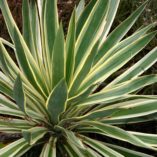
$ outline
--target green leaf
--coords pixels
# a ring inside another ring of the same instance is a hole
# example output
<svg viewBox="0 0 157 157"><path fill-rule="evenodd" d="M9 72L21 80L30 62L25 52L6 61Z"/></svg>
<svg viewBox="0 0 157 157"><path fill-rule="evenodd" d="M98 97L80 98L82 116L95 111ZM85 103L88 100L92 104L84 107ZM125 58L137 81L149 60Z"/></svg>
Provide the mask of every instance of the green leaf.
<svg viewBox="0 0 157 157"><path fill-rule="evenodd" d="M82 67L82 66L87 58L87 57L91 51L91 50L95 44L98 40L98 39L101 35L103 31L104 26L106 22L106 15L108 7L109 0L100 0L98 1L97 1L95 6L93 8L92 12L91 12L89 17L86 22L78 38L76 44L76 49L75 66L75 71L79 71L80 67ZM91 26L92 24L92 28Z"/></svg>
<svg viewBox="0 0 157 157"><path fill-rule="evenodd" d="M125 148L124 148L114 145L108 143L100 142L103 144L118 152L123 155L129 157L127 156L132 157L131 155L136 155L137 157L141 157L145 156L147 157L151 157L153 156L149 156L149 155L138 152ZM108 136L114 138L115 138L115 137L111 135L107 135L106 132L98 128L94 127L83 127L85 128L80 128L82 129L78 131L80 132L81 130L81 132L86 133L91 133L100 134L102 137L102 135L104 136ZM140 136L138 137L138 133L134 132L127 132L131 135L135 133L135 136L137 133L137 136L142 142L143 140L145 142L144 140L141 139L143 138L140 139ZM146 139L146 142L147 140L146 144L150 142L148 142L149 136L148 139ZM152 134L152 138L154 136L156 139L155 135ZM150 134L145 135L147 134L144 135L148 136L146 135L151 136L151 134L149 135ZM156 140L152 141L155 142L155 141ZM118 137L117 139L119 139ZM114 130L113 131L114 133ZM142 133L141 134L142 136ZM149 144L148 145L149 147Z"/></svg>
<svg viewBox="0 0 157 157"><path fill-rule="evenodd" d="M117 12L120 1L121 0L115 0L117 1L113 0L110 0L109 3L108 12L107 13L106 22L103 33L102 34L100 40L100 45L103 44L106 39L107 36L110 30L112 25Z"/></svg>
<svg viewBox="0 0 157 157"><path fill-rule="evenodd" d="M32 30L30 20L31 22L30 11L30 5L28 0L23 0L22 3L23 1L22 7L22 11L23 27L23 36L26 42L28 47L30 50L30 51L35 59L37 59L36 52L33 39L32 32L33 34Z"/></svg>
<svg viewBox="0 0 157 157"><path fill-rule="evenodd" d="M74 96L75 94L75 93L84 79L85 78L87 77L91 69L94 59L95 56L97 52L99 44L99 42L97 42L94 46L89 55L86 61L85 62L84 66L82 68L78 74L74 77L69 90L69 97Z"/></svg>
<svg viewBox="0 0 157 157"><path fill-rule="evenodd" d="M45 120L43 121L47 121L46 122L50 120L50 116L45 105L45 101L44 104L37 99L39 98L35 99L37 98L31 98L29 94L26 101L27 101L27 113L29 109L30 112L30 110L34 112L33 114L33 116L35 112L37 115L36 117L42 117L40 118ZM32 114L33 113L29 114L32 115Z"/></svg>
<svg viewBox="0 0 157 157"><path fill-rule="evenodd" d="M30 144L28 145L33 145L34 144L40 139L47 133L47 129L43 127L36 127L32 128L28 130L23 130L22 132L24 139Z"/></svg>
<svg viewBox="0 0 157 157"><path fill-rule="evenodd" d="M0 80L0 92L6 95L11 98L13 98L13 90L11 85L9 85L11 84L6 81L1 79Z"/></svg>
<svg viewBox="0 0 157 157"><path fill-rule="evenodd" d="M65 77L65 54L64 39L64 34L62 26L62 24L61 24L55 39L54 47L52 57L52 82L53 80L52 84L53 88L57 85L60 80Z"/></svg>
<svg viewBox="0 0 157 157"><path fill-rule="evenodd" d="M122 119L131 118L144 116L152 114L157 112L157 110L156 106L157 100L146 100L132 104L126 103L126 105L122 106L117 109L117 112L113 113L109 119L111 118L112 119Z"/></svg>
<svg viewBox="0 0 157 157"><path fill-rule="evenodd" d="M70 157L79 157L75 152L70 146L69 144L68 146L67 142L64 146L64 148L69 156Z"/></svg>
<svg viewBox="0 0 157 157"><path fill-rule="evenodd" d="M114 99L125 95L129 93L131 93L146 86L150 85L157 82L157 76L155 75L149 75L147 76L143 76L130 81L126 81L126 82L113 87L114 88L109 89L105 89L105 87L101 92L97 93L96 93L81 101L77 104L84 105L89 105L94 103L95 104L104 102L110 100L114 100Z"/></svg>
<svg viewBox="0 0 157 157"><path fill-rule="evenodd" d="M156 62L157 62L157 48L155 48L146 55L139 61L135 64L122 74L113 81L108 85L106 86L109 87L110 87L116 84L118 84L126 81L129 80L133 79L137 77L143 73L148 69Z"/></svg>
<svg viewBox="0 0 157 157"><path fill-rule="evenodd" d="M0 43L0 52L1 50L0 57L1 63L3 64L2 66L6 73L10 75L8 76L10 76L14 79L16 79L17 75L18 74L20 70L19 69L12 59L8 53L6 49L2 43L1 41Z"/></svg>
<svg viewBox="0 0 157 157"><path fill-rule="evenodd" d="M60 129L65 133L65 136L70 143L81 149L85 151L85 148L81 140L71 131L69 131L63 128Z"/></svg>
<svg viewBox="0 0 157 157"><path fill-rule="evenodd" d="M91 154L91 150L90 152L87 146L85 148L85 146L79 137L78 137L72 132L60 127L56 127L65 133L65 137L67 138L67 142L76 154L80 157L80 156L85 157L95 157L93 156L95 155Z"/></svg>
<svg viewBox="0 0 157 157"><path fill-rule="evenodd" d="M67 87L66 83L64 79L62 79L56 86L51 93L46 103L47 108L49 113L51 117L52 122L55 124L57 124L58 123L60 114L64 112L66 108L67 94L68 94L67 91Z"/></svg>
<svg viewBox="0 0 157 157"><path fill-rule="evenodd" d="M26 120L13 119L7 118L2 118L4 119L0 119L0 127L2 130L2 127L14 128L15 130L15 128L20 130L23 129L29 129L35 125L35 123L26 121Z"/></svg>
<svg viewBox="0 0 157 157"><path fill-rule="evenodd" d="M45 84L45 82L43 82L43 77L40 73L40 70L33 57L28 48L13 18L10 11L6 0L2 0L1 2L0 0L0 7L2 11L4 18L8 28L9 33L15 45L16 49L16 56L17 60L23 71L27 77L30 82L35 86L35 88L41 92L42 95L43 93L43 98L47 93L47 88Z"/></svg>
<svg viewBox="0 0 157 157"><path fill-rule="evenodd" d="M17 26L12 16L10 11L6 0L1 0L0 3L0 7L4 17L8 30L10 35L13 41L14 37L14 27L18 28L17 27Z"/></svg>
<svg viewBox="0 0 157 157"><path fill-rule="evenodd" d="M68 85L69 85L73 76L74 69L75 55L74 56L75 52L75 42L76 30L76 26L75 22L76 24L75 9L71 17L71 19L69 25L67 36L66 41L66 81Z"/></svg>
<svg viewBox="0 0 157 157"><path fill-rule="evenodd" d="M142 5L127 19L116 29L109 35L111 28L120 0L91 0L85 8L85 1L81 0L77 8L72 15L67 33L66 38L61 24L59 28L59 21L57 7L57 0L23 0L23 37L14 20L7 4L7 0L0 0L0 6L13 44L5 40L0 38L0 66L2 72L0 72L0 132L12 134L22 134L24 138L16 141L4 148L0 152L0 156L5 157L21 157L31 148L37 145L43 146L40 157L59 157L63 156L76 157L106 157L113 156L117 157L132 156L142 157L147 155L119 147L115 147L80 135L79 132L85 135L98 134L133 144L137 146L154 150L157 145L156 139L156 135L130 132L119 128L118 124L135 123L152 119L156 119L157 112L156 108L157 96L140 96L134 93L146 86L157 82L157 75L151 75L139 77L142 73L155 63L156 59L156 48L129 69L109 85L102 89L100 84L107 79L121 68L140 52L155 35L156 32L145 34L156 24L151 24L146 27L139 28L132 36L122 40L145 8L147 1ZM17 63L11 58L11 54L7 52L4 45L11 47L15 52ZM63 137L61 140L60 135Z"/></svg>
<svg viewBox="0 0 157 157"><path fill-rule="evenodd" d="M51 57L52 56L52 52L55 40L56 35L58 30L59 25L58 23L58 19L57 4L57 0L45 0L44 18L44 23L45 33L46 39L46 43L48 47L49 56Z"/></svg>
<svg viewBox="0 0 157 157"><path fill-rule="evenodd" d="M11 101L6 97L1 94L0 95L0 102L1 106L3 106L13 109L18 109L17 105L13 102Z"/></svg>
<svg viewBox="0 0 157 157"><path fill-rule="evenodd" d="M152 146L156 146L155 147L157 146L157 135L155 134L151 134L136 132L129 132L132 134L137 137L144 142Z"/></svg>
<svg viewBox="0 0 157 157"><path fill-rule="evenodd" d="M92 157L101 157L100 154L99 154L94 150L89 147L87 147L88 153L89 155L87 156Z"/></svg>
<svg viewBox="0 0 157 157"><path fill-rule="evenodd" d="M5 75L6 74L1 71L0 72L0 80L6 83L6 84L10 84L8 86L12 87L13 85L12 80L8 77Z"/></svg>
<svg viewBox="0 0 157 157"><path fill-rule="evenodd" d="M92 120L98 120L105 119L106 117L106 119L110 116L116 112L118 112L120 109L119 108L115 109L109 109L103 108L99 110L97 110L93 112L92 111L78 118L82 119L87 120L85 119Z"/></svg>
<svg viewBox="0 0 157 157"><path fill-rule="evenodd" d="M86 98L93 92L97 85L93 85L89 87L89 88L78 95L75 96L68 99L68 104L75 103L76 103Z"/></svg>
<svg viewBox="0 0 157 157"><path fill-rule="evenodd" d="M56 155L56 141L58 140L51 138L50 138L48 143L45 144L40 155L40 157L56 157L57 153Z"/></svg>
<svg viewBox="0 0 157 157"><path fill-rule="evenodd" d="M111 149L101 142L96 140L94 140L85 136L81 137L83 138L83 142L85 143L94 149L102 155L105 156L120 157L124 157L124 156L120 154L112 149Z"/></svg>
<svg viewBox="0 0 157 157"><path fill-rule="evenodd" d="M23 147L16 155L16 157L20 157L24 155L26 154L24 153L26 153L33 147L31 146L28 147L27 145Z"/></svg>
<svg viewBox="0 0 157 157"><path fill-rule="evenodd" d="M80 0L80 1L76 9L76 20L78 21L79 18L84 10L85 6L85 0Z"/></svg>
<svg viewBox="0 0 157 157"><path fill-rule="evenodd" d="M46 40L48 39L47 32L47 27L45 23L45 22L47 19L47 13L49 13L49 8L46 12L46 4L50 2L46 0L42 0L44 1L35 1L37 8L37 24L37 32L38 33L34 34L37 44L37 46L36 46L39 56L39 60L41 57L41 61L39 63L42 74L42 75L46 77L43 77L43 78L47 84L47 87L50 93L51 89L51 70L51 60L50 53L51 53L52 56L52 49L51 52L49 50L49 46L48 42L51 42ZM44 67L43 65L44 62ZM53 9L52 11L54 11Z"/></svg>
<svg viewBox="0 0 157 157"><path fill-rule="evenodd" d="M42 58L40 52L38 45L38 40L39 42L38 36L40 36L39 26L39 22L37 8L36 3L35 1L31 1L29 2L30 6L29 5L30 9L29 8L30 17L31 25L30 25L32 32L32 36L34 44L34 46L35 48L38 61L38 63L40 59L38 58Z"/></svg>
<svg viewBox="0 0 157 157"><path fill-rule="evenodd" d="M90 157L86 155L81 151L81 150L72 143L69 142L69 141L67 142L69 146L69 148L72 150L70 150L72 154L72 157ZM67 144L66 144L66 145L67 145Z"/></svg>
<svg viewBox="0 0 157 157"><path fill-rule="evenodd" d="M92 72L88 76L84 81L81 86L78 92L81 91L86 88L90 85L94 83L102 82L123 66L129 61L143 49L152 39L155 36L156 32L153 32L146 35L125 48L124 48L114 55L108 60L106 61Z"/></svg>
<svg viewBox="0 0 157 157"><path fill-rule="evenodd" d="M24 111L22 112L26 113L26 103L24 91L20 75L18 75L16 81L15 79L14 90L14 98L17 104L21 111Z"/></svg>
<svg viewBox="0 0 157 157"><path fill-rule="evenodd" d="M21 71L10 56L1 42L0 43L0 49L2 53L0 53L1 54L0 57L2 54L3 59L5 59L6 65L8 67L9 71L9 75L11 75L13 80L14 83L14 81L20 73L22 81L26 84L26 92L29 92L30 97L37 98L37 100L40 100L40 102L44 102L42 101L46 102L45 101L42 96L30 83L27 79L25 75ZM11 92L9 96L10 96L12 99L13 95Z"/></svg>
<svg viewBox="0 0 157 157"><path fill-rule="evenodd" d="M17 58L21 68L22 68L23 71L27 78L33 86L45 96L47 94L47 90L44 84L43 85L43 81L41 77L43 75L40 75L40 71L37 70L39 70L36 66L36 65L35 61L34 61L32 56L29 56L29 58L28 58L28 54L30 55L30 53L22 38L22 36L21 38L15 29L14 32L14 39L16 50L16 58ZM38 77L34 76L37 75Z"/></svg>
<svg viewBox="0 0 157 157"><path fill-rule="evenodd" d="M99 119L103 119L103 121L108 120L114 120L121 119L119 120L125 119L134 118L151 115L151 114L156 113L157 113L156 102L157 104L157 99L155 100L139 99L135 100L129 101L119 103L102 108L98 110L92 111L81 117L79 118L94 120Z"/></svg>
<svg viewBox="0 0 157 157"><path fill-rule="evenodd" d="M132 26L136 21L141 14L145 8L147 3L147 1L144 3L133 13L123 22L111 33L102 45L100 49L100 51L96 57L95 59L95 63L97 63L101 58L102 57L103 57L106 52L122 39L130 29Z"/></svg>
<svg viewBox="0 0 157 157"><path fill-rule="evenodd" d="M17 155L19 151L20 152L24 147L25 149L23 150L23 154L21 151L21 155L23 155L25 153L26 147L27 149L27 150L31 148L31 146L29 146L27 142L26 142L24 138L22 138L12 143L1 149L0 154L1 157L10 157L8 156L13 157L15 156L18 157Z"/></svg>
<svg viewBox="0 0 157 157"><path fill-rule="evenodd" d="M25 117L25 114L22 112L18 110L20 109L11 109L7 107L1 106L0 107L0 114L3 115L7 116L5 115L12 116L23 118Z"/></svg>
<svg viewBox="0 0 157 157"><path fill-rule="evenodd" d="M82 30L91 12L93 8L97 1L98 0L91 0L87 6L85 8L77 22L76 37L77 39Z"/></svg>
<svg viewBox="0 0 157 157"><path fill-rule="evenodd" d="M101 58L96 65L93 65L95 66L91 69L93 70L100 66L102 64L110 58L121 50L129 45L130 45L142 37L152 28L156 26L156 23L152 23L154 24L151 24L141 29L134 33L130 36L120 42L116 44L112 47L111 48L111 49L107 51L103 57L101 57Z"/></svg>
<svg viewBox="0 0 157 157"><path fill-rule="evenodd" d="M46 124L50 125L49 122L49 121L46 116L48 115L41 114L32 110L33 109L27 109L27 112L28 116L32 118L36 123L40 124L44 122Z"/></svg>
<svg viewBox="0 0 157 157"><path fill-rule="evenodd" d="M131 144L145 148L153 149L154 148L150 146L145 143L135 136L122 129L118 128L118 127L105 124L98 122L82 121L81 124L88 125L90 125L105 133L106 135L107 136L117 139L131 143Z"/></svg>
<svg viewBox="0 0 157 157"><path fill-rule="evenodd" d="M13 44L2 38L0 38L0 41L4 44L15 50L15 46Z"/></svg>
<svg viewBox="0 0 157 157"><path fill-rule="evenodd" d="M5 49L1 49L2 48L0 45L0 51L1 51L0 56L0 66L3 70L3 71L5 74L7 76L12 80L14 76L12 75L14 75L12 71L9 67L6 60L2 51Z"/></svg>
<svg viewBox="0 0 157 157"><path fill-rule="evenodd" d="M124 124L122 125L129 124L135 124L140 123L147 122L151 121L156 120L157 114L157 113L153 113L155 114L150 114L145 116L132 118L124 119L117 119L113 120L109 119L111 120L108 119L102 120L103 123L108 124L115 125L119 125Z"/></svg>
<svg viewBox="0 0 157 157"><path fill-rule="evenodd" d="M138 151L138 152L133 150L118 146L106 143L105 144L113 149L114 149L125 156L126 157L154 157L151 155L145 154Z"/></svg>

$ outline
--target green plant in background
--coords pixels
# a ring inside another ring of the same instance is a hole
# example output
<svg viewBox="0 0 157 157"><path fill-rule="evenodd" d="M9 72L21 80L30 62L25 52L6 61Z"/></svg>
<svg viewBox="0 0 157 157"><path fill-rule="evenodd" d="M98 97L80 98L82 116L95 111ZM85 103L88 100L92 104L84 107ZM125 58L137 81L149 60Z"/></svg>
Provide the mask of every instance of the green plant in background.
<svg viewBox="0 0 157 157"><path fill-rule="evenodd" d="M115 139L132 144L136 146L152 150L156 150L157 144L157 135L135 132L119 128L123 124L137 123L152 120L157 114L157 96L143 95L136 94L140 89L157 82L157 75L155 74L144 76L140 76L157 61L157 48L155 48L140 60L122 74L102 88L97 88L105 81L126 64L146 46L156 34L156 31L150 32L148 31L156 25L154 23L147 26L139 28L135 33L128 37L124 38L127 33L138 18L145 8L147 1L143 4L115 29L109 34L120 0L92 0L85 8L83 0L79 4L72 14L66 38L63 32L62 24L59 24L57 12L57 0L53 0L33 1L23 0L23 36L17 27L8 7L6 0L0 0L0 6L13 44L3 39L0 40L0 60L2 70L0 73L0 112L1 116L0 121L0 131L5 133L14 134L19 134L21 138L9 144L0 150L0 157L20 157L33 147L42 146L40 157L61 157L65 156L74 157L125 157L133 156L136 157L149 157L151 156L116 145L116 142L109 143L108 140L104 140L92 139L95 134L106 138L103 139ZM4 45L11 47L15 52L17 63L12 60Z"/></svg>

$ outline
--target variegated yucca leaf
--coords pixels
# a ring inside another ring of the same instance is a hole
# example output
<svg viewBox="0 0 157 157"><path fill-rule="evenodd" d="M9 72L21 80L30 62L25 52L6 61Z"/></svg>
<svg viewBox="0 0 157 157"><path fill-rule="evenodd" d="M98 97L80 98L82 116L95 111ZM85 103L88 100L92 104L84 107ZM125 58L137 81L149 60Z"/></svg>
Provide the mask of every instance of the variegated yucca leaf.
<svg viewBox="0 0 157 157"><path fill-rule="evenodd" d="M107 83L109 78L123 67L139 53L153 38L156 34L156 31L151 31L157 25L154 23L139 28L136 32L129 36L128 32L141 14L145 8L148 2L144 3L116 28L112 31L111 29L120 1L121 0L93 0L85 7L85 0L80 0L80 2L73 12L69 23L68 32L64 34L62 23L59 23L57 7L57 0L23 0L22 12L23 16L23 29L21 34L11 14L6 0L0 0L0 7L8 29L12 42L9 42L4 39L0 38L0 64L1 68L0 77L0 131L9 134L18 134L20 138L10 143L0 150L0 157L18 157L22 156L30 150L38 145L41 149L39 157L106 157L152 157L149 155L117 145L115 141L127 142L135 146L157 151L157 135L125 130L121 125L149 121L157 118L157 95L140 95L138 91L147 86L157 83L157 74L147 75L141 75L157 61L157 47L156 47L135 64L129 67L120 75L113 80ZM12 59L6 47L10 47L16 56L16 62ZM98 141L103 136L106 141ZM95 135L100 137L94 139Z"/></svg>

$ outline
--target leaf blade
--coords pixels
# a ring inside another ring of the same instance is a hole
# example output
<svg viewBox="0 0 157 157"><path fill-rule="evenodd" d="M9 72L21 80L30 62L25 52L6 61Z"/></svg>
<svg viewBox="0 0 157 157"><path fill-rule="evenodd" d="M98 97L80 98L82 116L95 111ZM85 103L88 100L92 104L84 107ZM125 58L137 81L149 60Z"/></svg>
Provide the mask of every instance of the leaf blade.
<svg viewBox="0 0 157 157"><path fill-rule="evenodd" d="M14 88L14 98L17 104L21 111L24 111L22 112L26 113L26 100L24 92L22 83L20 75L18 75L15 81Z"/></svg>
<svg viewBox="0 0 157 157"><path fill-rule="evenodd" d="M52 92L51 93L46 103L47 105L46 104L49 114L50 112L51 119L54 124L57 124L58 123L60 114L64 111L66 107L67 95L67 86L65 80L66 79L62 79L56 86Z"/></svg>
<svg viewBox="0 0 157 157"><path fill-rule="evenodd" d="M52 87L54 88L59 81L63 78L65 77L65 49L64 38L64 34L62 24L61 24L59 29L57 33L55 41L54 46L52 57Z"/></svg>

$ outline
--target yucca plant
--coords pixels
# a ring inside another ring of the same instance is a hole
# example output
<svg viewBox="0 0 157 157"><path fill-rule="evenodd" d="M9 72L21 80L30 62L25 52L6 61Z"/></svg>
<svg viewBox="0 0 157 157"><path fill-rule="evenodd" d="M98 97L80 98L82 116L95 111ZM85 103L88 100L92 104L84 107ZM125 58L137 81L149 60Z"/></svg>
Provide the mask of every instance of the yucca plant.
<svg viewBox="0 0 157 157"><path fill-rule="evenodd" d="M85 1L81 0L79 4L73 11L69 25L68 31L65 38L61 22L59 25L57 9L57 0L23 0L23 34L21 34L11 14L6 0L0 0L0 5L12 42L12 43L0 38L0 59L1 63L0 82L0 131L10 135L17 135L20 137L0 150L0 157L19 157L23 155L31 149L37 146L43 149L33 156L48 157L152 157L146 154L125 148L117 144L116 140L129 143L136 146L156 151L157 143L157 135L131 131L122 129L123 124L127 124L144 122L156 118L157 114L157 96L153 95L142 95L138 94L141 89L147 86L157 82L157 74L140 76L157 61L157 48L155 48L140 60L112 81L107 81L114 74L138 54L152 39L156 35L156 31L149 32L155 25L155 23L139 28L135 33L128 37L127 33L138 18L145 8L147 1L143 4L114 30L109 34L120 0L92 0L85 8ZM12 48L16 57L16 62L12 59L6 49L8 46Z"/></svg>

